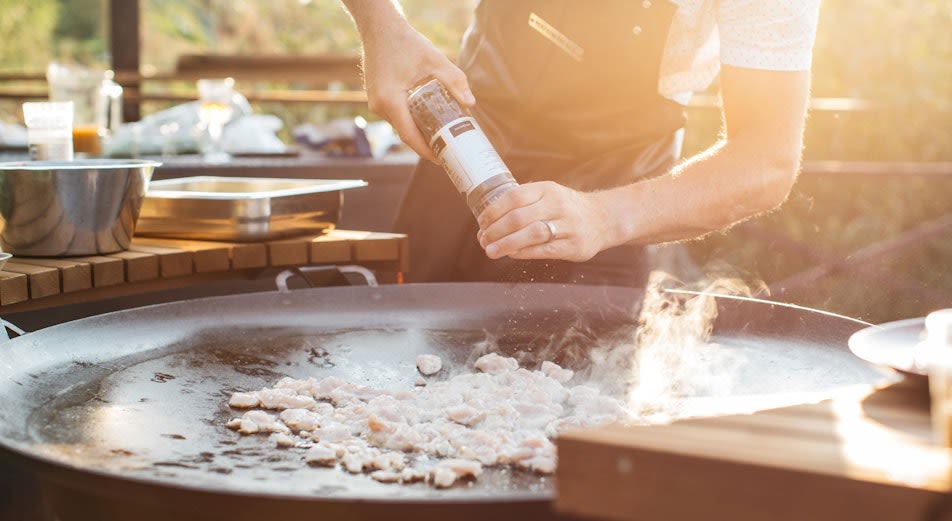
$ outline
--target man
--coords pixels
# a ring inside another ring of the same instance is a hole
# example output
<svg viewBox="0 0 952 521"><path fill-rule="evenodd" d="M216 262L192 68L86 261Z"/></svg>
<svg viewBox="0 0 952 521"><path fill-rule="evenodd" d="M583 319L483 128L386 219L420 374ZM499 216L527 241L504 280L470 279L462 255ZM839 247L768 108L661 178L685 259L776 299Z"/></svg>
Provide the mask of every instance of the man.
<svg viewBox="0 0 952 521"><path fill-rule="evenodd" d="M436 159L408 113L407 91L428 77L437 77L462 104L470 107L520 184L492 203L475 221L440 167L421 160L398 218L397 229L410 234L411 281L485 280L573 282L638 286L644 283L643 245L696 238L779 206L787 197L799 167L819 0L598 0L481 0L455 66L407 22L395 0L343 0L361 33L366 87L371 110L390 121L403 140L426 160ZM724 135L714 146L678 164L684 105L692 92L705 88L720 73Z"/></svg>

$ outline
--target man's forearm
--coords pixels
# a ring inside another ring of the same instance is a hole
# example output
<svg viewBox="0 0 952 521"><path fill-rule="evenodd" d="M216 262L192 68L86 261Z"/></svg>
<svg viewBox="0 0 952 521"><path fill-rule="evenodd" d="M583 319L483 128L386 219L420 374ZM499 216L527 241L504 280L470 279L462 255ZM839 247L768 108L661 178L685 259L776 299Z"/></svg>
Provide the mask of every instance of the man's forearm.
<svg viewBox="0 0 952 521"><path fill-rule="evenodd" d="M402 8L397 0L341 0L353 20L363 41L371 40L394 29L405 28L408 24L403 12Z"/></svg>
<svg viewBox="0 0 952 521"><path fill-rule="evenodd" d="M724 228L780 205L786 198L796 178L803 141L803 132L810 82L809 71L764 71L724 66L720 75L726 136L722 141L678 166L671 174L600 194L606 204L617 211L611 243L631 242L650 243L690 239Z"/></svg>
<svg viewBox="0 0 952 521"><path fill-rule="evenodd" d="M774 155L756 148L761 144L755 141L747 143L742 139L731 142L723 141L692 158L667 175L600 193L605 208L610 208L615 214L609 221L615 224L612 243L659 243L692 239L730 226L755 215L773 209L783 202L794 181L797 168L796 162L778 161Z"/></svg>

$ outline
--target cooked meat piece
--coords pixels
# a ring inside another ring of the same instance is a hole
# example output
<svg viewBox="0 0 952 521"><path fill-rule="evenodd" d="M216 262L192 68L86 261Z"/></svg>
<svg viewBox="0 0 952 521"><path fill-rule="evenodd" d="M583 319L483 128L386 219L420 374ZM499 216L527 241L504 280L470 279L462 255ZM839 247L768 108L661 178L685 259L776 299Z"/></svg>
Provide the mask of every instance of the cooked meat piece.
<svg viewBox="0 0 952 521"><path fill-rule="evenodd" d="M294 408L290 408L282 411L279 416L282 422L294 431L312 431L320 427L321 423L321 415L305 409Z"/></svg>
<svg viewBox="0 0 952 521"><path fill-rule="evenodd" d="M551 378L562 384L567 383L574 375L574 371L562 368L561 366L549 361L543 361L541 365L541 372Z"/></svg>
<svg viewBox="0 0 952 521"><path fill-rule="evenodd" d="M260 401L256 393L234 392L229 400L229 406L236 408L252 408L260 406Z"/></svg>
<svg viewBox="0 0 952 521"><path fill-rule="evenodd" d="M416 366L420 373L427 376L435 374L441 370L442 366L442 361L439 356L428 354L423 354L416 357Z"/></svg>
<svg viewBox="0 0 952 521"><path fill-rule="evenodd" d="M474 367L480 371L491 374L499 374L508 371L513 371L519 368L518 361L513 358L503 357L495 353L490 353L481 357L475 362Z"/></svg>
<svg viewBox="0 0 952 521"><path fill-rule="evenodd" d="M332 446L321 444L317 444L308 449L304 456L305 462L312 465L325 466L333 466L336 464L338 457L337 452Z"/></svg>
<svg viewBox="0 0 952 521"><path fill-rule="evenodd" d="M245 413L241 418L238 430L243 434L252 434L260 432L281 432L286 433L290 431L285 425L281 423L272 415L263 411L257 410L252 410Z"/></svg>
<svg viewBox="0 0 952 521"><path fill-rule="evenodd" d="M464 477L479 478L484 466L510 465L541 474L553 474L556 466L556 451L551 439L564 429L589 427L627 419L624 403L591 385L566 386L575 373L550 362L543 362L537 371L520 368L516 359L490 353L475 360L476 371L402 390L376 389L331 376L320 380L283 378L272 388L249 393L234 393L228 403L236 407L258 407L228 422L227 426L244 434L271 432L276 446L302 446L294 441L314 442L303 457L309 465L335 466L339 462L348 473L370 473L371 478L385 483L410 483L424 480L439 488L451 487ZM435 355L419 355L416 366L423 375L441 371L441 361ZM281 410L280 419L260 409Z"/></svg>
<svg viewBox="0 0 952 521"><path fill-rule="evenodd" d="M271 434L270 438L275 444L276 447L281 448L285 448L294 447L296 444L295 440L288 435L280 432L276 432Z"/></svg>
<svg viewBox="0 0 952 521"><path fill-rule="evenodd" d="M482 473L482 466L479 462L463 459L446 459L436 463L431 472L432 481L435 486L439 488L446 488L452 486L458 479L469 476L477 479Z"/></svg>

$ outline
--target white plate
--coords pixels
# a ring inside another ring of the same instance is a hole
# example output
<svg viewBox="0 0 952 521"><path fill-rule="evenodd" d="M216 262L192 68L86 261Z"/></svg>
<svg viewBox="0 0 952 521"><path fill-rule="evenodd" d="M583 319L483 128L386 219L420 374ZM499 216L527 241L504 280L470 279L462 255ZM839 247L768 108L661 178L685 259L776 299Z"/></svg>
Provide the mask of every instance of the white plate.
<svg viewBox="0 0 952 521"><path fill-rule="evenodd" d="M851 335L848 341L848 345L851 351L861 358L871 363L892 368L904 373L925 376L925 371L915 363L915 347L924 338L925 318L914 318L891 322L865 328Z"/></svg>

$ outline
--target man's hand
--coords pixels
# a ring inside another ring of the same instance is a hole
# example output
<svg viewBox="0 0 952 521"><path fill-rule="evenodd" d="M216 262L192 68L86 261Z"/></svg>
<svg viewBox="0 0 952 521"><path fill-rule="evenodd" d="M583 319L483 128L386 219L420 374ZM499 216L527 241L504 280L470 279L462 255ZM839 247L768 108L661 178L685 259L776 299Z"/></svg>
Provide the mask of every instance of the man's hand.
<svg viewBox="0 0 952 521"><path fill-rule="evenodd" d="M496 259L506 256L517 259L562 259L580 262L588 260L600 251L612 245L612 238L605 235L606 229L603 222L610 217L598 201L598 193L586 193L577 191L554 182L546 181L521 185L506 192L478 216L480 227L478 238L488 257Z"/></svg>
<svg viewBox="0 0 952 521"><path fill-rule="evenodd" d="M343 0L358 27L363 43L363 72L370 110L390 122L402 140L423 158L436 162L436 158L424 137L417 128L409 112L407 97L410 89L430 77L438 79L463 106L472 106L475 102L464 73L457 67L426 38L410 26L396 2L376 0Z"/></svg>

